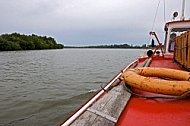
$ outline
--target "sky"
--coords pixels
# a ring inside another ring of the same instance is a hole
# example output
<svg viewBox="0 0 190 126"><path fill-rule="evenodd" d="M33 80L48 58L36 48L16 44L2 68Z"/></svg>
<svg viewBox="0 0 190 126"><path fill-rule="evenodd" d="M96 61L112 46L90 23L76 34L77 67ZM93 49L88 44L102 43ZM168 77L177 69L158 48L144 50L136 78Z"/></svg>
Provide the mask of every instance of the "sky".
<svg viewBox="0 0 190 126"><path fill-rule="evenodd" d="M182 0L29 0L0 0L0 34L11 33L15 32L28 35L33 34L44 36L53 37L57 42L65 45L66 46L76 46L99 45L124 44L137 45L150 44L150 37L149 33L151 30L156 31L161 41L163 41L164 32L163 28L166 21L171 21L173 12L179 12L177 19L179 19L181 15L182 5ZM190 5L190 0L186 0L185 15L185 19L190 19L190 8L186 8Z"/></svg>

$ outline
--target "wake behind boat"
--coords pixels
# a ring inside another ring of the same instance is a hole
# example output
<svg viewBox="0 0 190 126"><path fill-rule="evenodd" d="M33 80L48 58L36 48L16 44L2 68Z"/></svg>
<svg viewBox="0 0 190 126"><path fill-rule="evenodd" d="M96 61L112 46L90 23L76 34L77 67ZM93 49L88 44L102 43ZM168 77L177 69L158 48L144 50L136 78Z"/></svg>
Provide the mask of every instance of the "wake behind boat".
<svg viewBox="0 0 190 126"><path fill-rule="evenodd" d="M176 126L180 125L185 126L190 126L190 101L189 97L190 91L190 26L190 20L185 20L184 16L182 11L181 20L168 22L165 25L165 38L164 45L160 42L155 32L151 31L150 34L156 37L158 45L154 51L151 50L147 51L147 56L139 58L130 64L121 72L115 77L104 87L100 90L80 108L76 111L67 119L60 125L65 126L71 125L74 126L87 126L91 125L96 126L111 126L115 125L120 126L136 126L140 125L149 126ZM178 13L174 13L174 17L176 17Z"/></svg>

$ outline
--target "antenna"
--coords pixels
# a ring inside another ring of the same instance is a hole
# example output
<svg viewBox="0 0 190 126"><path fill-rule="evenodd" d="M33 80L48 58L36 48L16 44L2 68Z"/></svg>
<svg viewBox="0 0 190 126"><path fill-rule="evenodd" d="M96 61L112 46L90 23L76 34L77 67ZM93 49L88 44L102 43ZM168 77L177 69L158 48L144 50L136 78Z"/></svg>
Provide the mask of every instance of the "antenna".
<svg viewBox="0 0 190 126"><path fill-rule="evenodd" d="M185 19L184 14L185 4L185 0L183 0L182 7L182 13L181 20L184 20Z"/></svg>

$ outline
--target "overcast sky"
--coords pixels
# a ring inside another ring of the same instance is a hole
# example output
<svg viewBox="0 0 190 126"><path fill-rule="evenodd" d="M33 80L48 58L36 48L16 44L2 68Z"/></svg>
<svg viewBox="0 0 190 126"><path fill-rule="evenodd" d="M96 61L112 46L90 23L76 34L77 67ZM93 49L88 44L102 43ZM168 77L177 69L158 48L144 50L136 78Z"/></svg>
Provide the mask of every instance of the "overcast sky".
<svg viewBox="0 0 190 126"><path fill-rule="evenodd" d="M155 15L159 0L0 0L0 34L17 32L23 34L34 34L44 36L48 36L52 37L56 39L57 43L61 43L67 46L98 45L113 44L122 44L126 43L136 45L149 44L149 32L152 28ZM158 11L153 30L157 32L161 41L163 40L164 12L164 0L160 0ZM165 0L165 20L170 21L172 17L172 14L175 10L179 12L179 18L181 15L182 0ZM190 5L190 0L186 0L185 16L188 20L190 17L190 8L186 8Z"/></svg>

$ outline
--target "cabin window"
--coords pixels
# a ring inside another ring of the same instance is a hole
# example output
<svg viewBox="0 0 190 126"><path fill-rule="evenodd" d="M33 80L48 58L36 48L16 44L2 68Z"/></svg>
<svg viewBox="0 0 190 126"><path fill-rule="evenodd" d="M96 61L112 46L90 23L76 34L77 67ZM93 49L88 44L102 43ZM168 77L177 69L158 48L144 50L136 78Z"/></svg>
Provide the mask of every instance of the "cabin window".
<svg viewBox="0 0 190 126"><path fill-rule="evenodd" d="M189 29L190 28L184 29L186 28L175 28L171 30L169 42L168 50L169 52L173 52L175 47L176 49L177 47L175 45L177 35L178 36L180 36L185 34Z"/></svg>
<svg viewBox="0 0 190 126"><path fill-rule="evenodd" d="M175 43L177 34L175 32L171 32L170 36L168 37L170 37L169 40L169 49L168 47L169 52L174 52L175 47Z"/></svg>

